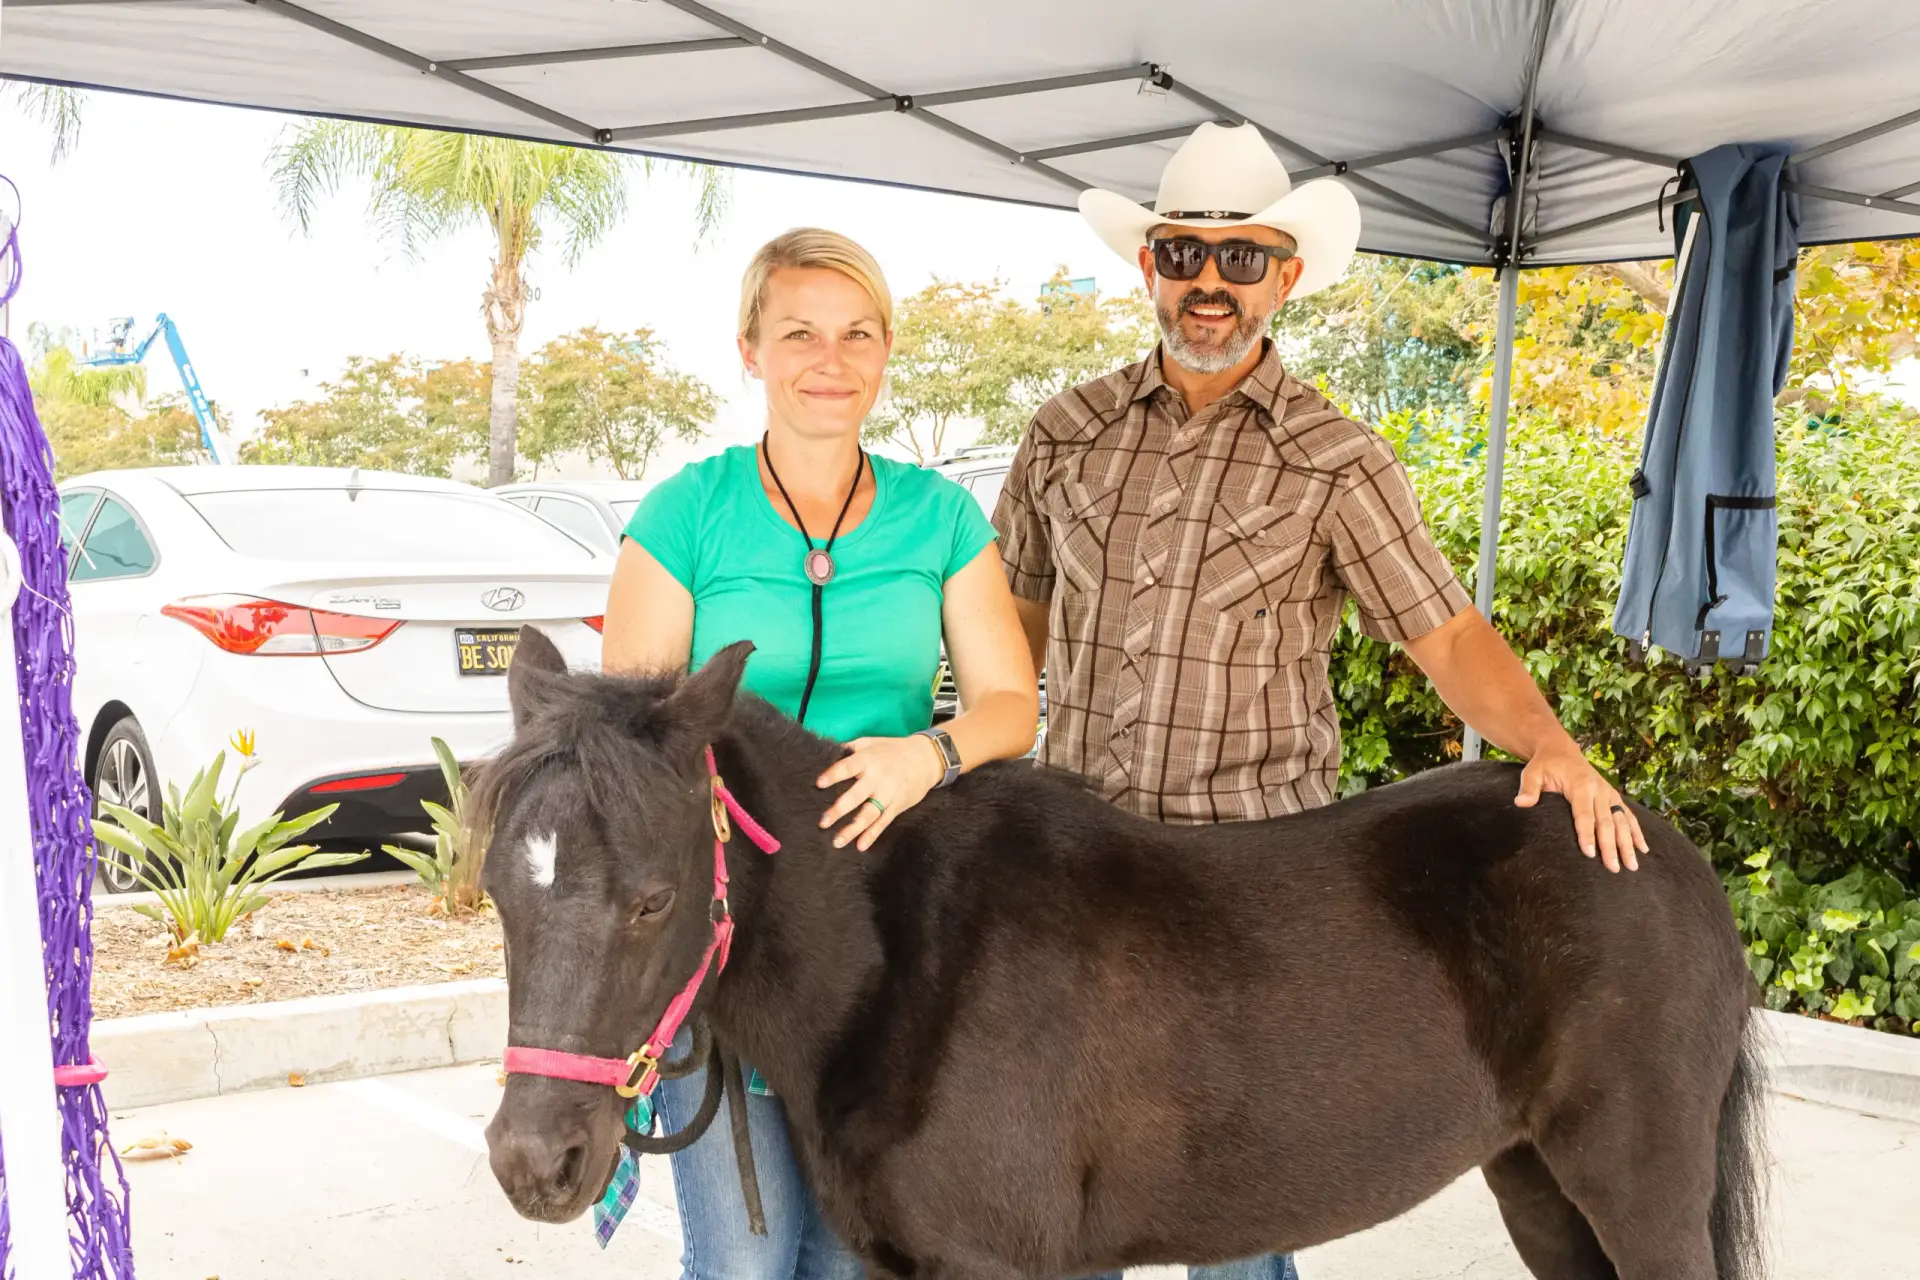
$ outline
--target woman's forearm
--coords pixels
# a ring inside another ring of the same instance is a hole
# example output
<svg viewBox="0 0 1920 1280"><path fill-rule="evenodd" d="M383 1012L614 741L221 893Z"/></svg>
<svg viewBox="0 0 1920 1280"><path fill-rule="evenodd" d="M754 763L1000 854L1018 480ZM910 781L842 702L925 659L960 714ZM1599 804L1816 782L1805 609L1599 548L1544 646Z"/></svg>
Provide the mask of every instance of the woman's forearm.
<svg viewBox="0 0 1920 1280"><path fill-rule="evenodd" d="M1038 727L1038 703L1036 694L1012 690L995 690L981 696L975 704L942 726L951 735L964 770L992 760L1018 758L1033 747Z"/></svg>

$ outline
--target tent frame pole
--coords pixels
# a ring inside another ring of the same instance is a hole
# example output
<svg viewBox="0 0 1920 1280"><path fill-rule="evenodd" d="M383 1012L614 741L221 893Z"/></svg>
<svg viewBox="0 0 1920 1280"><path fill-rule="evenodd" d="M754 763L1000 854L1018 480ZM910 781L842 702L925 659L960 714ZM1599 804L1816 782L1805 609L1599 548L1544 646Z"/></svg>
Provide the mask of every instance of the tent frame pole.
<svg viewBox="0 0 1920 1280"><path fill-rule="evenodd" d="M445 60L438 65L461 72L521 68L713 51L752 47L747 41L735 35L719 37L501 55Z"/></svg>
<svg viewBox="0 0 1920 1280"><path fill-rule="evenodd" d="M1347 180L1353 185L1399 205L1427 223L1457 232L1479 245L1487 242L1487 229L1473 225L1364 176L1353 175ZM1270 144L1306 158L1312 166L1325 166L1333 163L1329 158L1278 133L1243 113L1233 111L1224 104L1184 83L1175 81L1171 90L1193 104L1226 120L1254 125Z"/></svg>
<svg viewBox="0 0 1920 1280"><path fill-rule="evenodd" d="M1833 153L1876 139L1886 134L1920 123L1920 108L1900 116L1793 154L1788 159L1789 166L1798 166Z"/></svg>
<svg viewBox="0 0 1920 1280"><path fill-rule="evenodd" d="M1509 422L1519 277L1529 180L1534 167L1535 125L1534 114L1540 69L1554 9L1554 0L1542 0L1536 21L1527 72L1518 136L1508 152L1510 179L1505 208L1506 243L1500 264L1500 287L1488 434L1478 568L1475 583L1475 606L1490 624L1493 616L1505 458ZM1481 757L1483 738L1468 725L1463 732L1462 759L1475 760Z"/></svg>
<svg viewBox="0 0 1920 1280"><path fill-rule="evenodd" d="M1878 210L1883 209L1920 216L1920 203L1907 202L1883 195L1873 196L1794 181L1787 181L1781 185L1787 190L1811 198L1854 205Z"/></svg>
<svg viewBox="0 0 1920 1280"><path fill-rule="evenodd" d="M926 94L906 94L871 97L855 102L714 117L657 122L605 130L608 141L622 143L664 136L676 136L898 111L907 112L940 106L1026 95L1128 80L1152 80L1161 70L1150 62L1105 70Z"/></svg>
<svg viewBox="0 0 1920 1280"><path fill-rule="evenodd" d="M1490 622L1493 614L1515 338L1519 268L1511 264L1501 270L1487 443L1484 454L1486 465L1478 564L1475 582L1475 606ZM1467 726L1463 738L1462 759L1480 759L1483 740L1478 732Z"/></svg>
<svg viewBox="0 0 1920 1280"><path fill-rule="evenodd" d="M584 141L604 142L604 132L582 121L376 37L285 0L245 0L249 4L315 30L383 58L447 82L480 97L546 123Z"/></svg>

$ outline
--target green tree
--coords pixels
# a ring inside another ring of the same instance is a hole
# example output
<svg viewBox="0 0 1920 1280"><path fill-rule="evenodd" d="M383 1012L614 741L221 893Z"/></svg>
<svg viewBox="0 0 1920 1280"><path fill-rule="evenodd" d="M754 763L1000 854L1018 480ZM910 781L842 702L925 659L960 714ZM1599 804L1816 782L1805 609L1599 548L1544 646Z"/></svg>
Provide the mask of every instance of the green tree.
<svg viewBox="0 0 1920 1280"><path fill-rule="evenodd" d="M56 479L98 470L190 463L203 457L198 425L180 394L163 397L149 405L144 402L145 369L132 365L91 368L81 365L70 329L56 333L36 322L28 331L29 381L37 412L54 454ZM224 415L216 404L215 417L225 426Z"/></svg>
<svg viewBox="0 0 1920 1280"><path fill-rule="evenodd" d="M1005 398L982 405L983 442L1008 443L1017 441L1040 406L1057 394L1141 358L1158 340L1158 328L1143 294L1102 295L1077 292L1070 287L1067 270L1061 266L1043 288L1039 299L1032 306L1003 305L997 313L989 350L1005 374Z"/></svg>
<svg viewBox="0 0 1920 1280"><path fill-rule="evenodd" d="M456 458L484 455L487 443L484 418L474 411L473 383L485 370L469 361L426 369L408 355L396 354L382 358L350 357L338 380L320 383L321 398L264 411L262 432L242 446L242 460L249 463L361 467L447 477Z"/></svg>
<svg viewBox="0 0 1920 1280"><path fill-rule="evenodd" d="M1375 422L1399 413L1432 408L1450 415L1466 410L1489 353L1483 332L1490 333L1496 295L1490 274L1442 264L1362 254L1340 283L1307 299L1287 303L1275 314L1270 331L1289 370L1336 396L1357 415Z"/></svg>
<svg viewBox="0 0 1920 1280"><path fill-rule="evenodd" d="M521 335L529 293L525 273L526 256L553 232L562 238L563 260L571 267L618 222L626 210L629 174L652 163L591 149L333 120L304 121L275 149L271 161L284 211L308 232L319 199L350 177L366 181L371 189L370 217L412 255L428 242L480 222L494 234L495 256L481 302L491 349L488 483L499 486L514 479ZM719 170L697 166L700 188L697 214L702 232L715 225L724 208L727 187Z"/></svg>
<svg viewBox="0 0 1920 1280"><path fill-rule="evenodd" d="M979 422L982 443L1016 441L1038 407L1054 394L1136 358L1151 342L1151 321L1144 301L1134 296L1098 296L1071 292L1062 268L1030 305L1002 296L998 284L936 282L898 304L888 394L868 422L867 439L905 444L921 462L941 454L955 421Z"/></svg>
<svg viewBox="0 0 1920 1280"><path fill-rule="evenodd" d="M667 364L662 342L648 329L618 335L589 327L550 341L529 364L525 381L528 414L527 457L537 465L562 452L578 449L610 465L622 479L637 480L669 436L688 442L702 436L718 409L717 396L704 382Z"/></svg>
<svg viewBox="0 0 1920 1280"><path fill-rule="evenodd" d="M981 418L1008 394L1006 371L992 358L995 313L1003 306L993 285L936 281L897 305L894 320L894 344L888 366L886 395L869 418L864 433L869 442L890 441L906 446L921 463L942 453L949 428L956 419Z"/></svg>

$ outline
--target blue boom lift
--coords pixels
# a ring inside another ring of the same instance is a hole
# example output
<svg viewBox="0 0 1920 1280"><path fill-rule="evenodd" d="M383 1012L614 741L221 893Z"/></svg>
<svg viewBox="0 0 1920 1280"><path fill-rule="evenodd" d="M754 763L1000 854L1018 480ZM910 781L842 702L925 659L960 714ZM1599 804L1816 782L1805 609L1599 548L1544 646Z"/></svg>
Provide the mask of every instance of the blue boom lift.
<svg viewBox="0 0 1920 1280"><path fill-rule="evenodd" d="M210 403L204 393L186 352L176 325L165 313L158 316L151 332L134 347L128 346L135 321L131 316L112 320L105 351L85 353L81 362L85 366L99 367L138 364L143 360L155 339L163 335L177 369L192 411L200 427L203 444L211 460L219 465L232 462L230 449L214 418Z"/></svg>

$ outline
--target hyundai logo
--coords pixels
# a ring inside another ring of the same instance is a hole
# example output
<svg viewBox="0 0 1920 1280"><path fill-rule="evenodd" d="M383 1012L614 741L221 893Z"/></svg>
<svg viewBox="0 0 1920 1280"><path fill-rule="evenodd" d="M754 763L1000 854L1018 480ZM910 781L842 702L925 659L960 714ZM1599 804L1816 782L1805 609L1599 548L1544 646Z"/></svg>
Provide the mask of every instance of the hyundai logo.
<svg viewBox="0 0 1920 1280"><path fill-rule="evenodd" d="M523 592L510 587L496 587L484 593L481 598L482 605L492 610L504 612L518 610L525 604L525 598Z"/></svg>

